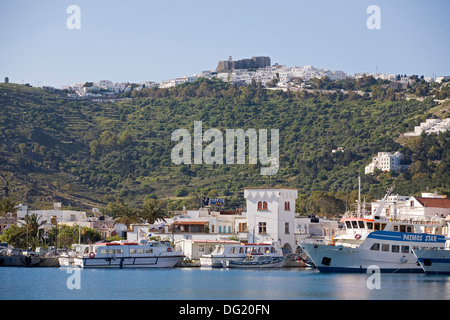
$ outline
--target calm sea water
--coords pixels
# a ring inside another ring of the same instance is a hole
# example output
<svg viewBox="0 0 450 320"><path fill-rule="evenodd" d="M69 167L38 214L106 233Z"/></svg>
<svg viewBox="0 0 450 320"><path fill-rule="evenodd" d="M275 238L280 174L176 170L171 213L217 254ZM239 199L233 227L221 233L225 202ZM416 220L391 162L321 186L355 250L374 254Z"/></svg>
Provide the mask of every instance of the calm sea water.
<svg viewBox="0 0 450 320"><path fill-rule="evenodd" d="M310 300L325 299L329 300L340 299L450 299L450 277L412 274L380 274L380 289L369 289L367 285L370 274L323 274L313 269L300 269L248 270L187 268L165 269L129 269L125 270L105 269L78 269L78 273L68 273L66 268L25 268L3 267L0 271L0 299L50 300L97 299L103 300L118 299L179 300ZM79 284L79 289L73 288L74 284Z"/></svg>

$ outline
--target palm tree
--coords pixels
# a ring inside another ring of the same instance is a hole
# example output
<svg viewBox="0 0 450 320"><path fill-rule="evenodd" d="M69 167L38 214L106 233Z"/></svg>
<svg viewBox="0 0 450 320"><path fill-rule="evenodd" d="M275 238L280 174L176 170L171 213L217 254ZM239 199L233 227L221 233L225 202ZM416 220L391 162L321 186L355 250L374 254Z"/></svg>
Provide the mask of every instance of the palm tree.
<svg viewBox="0 0 450 320"><path fill-rule="evenodd" d="M112 213L114 217L115 223L116 224L123 224L127 226L127 230L131 230L130 226L133 224L142 222L142 219L140 215L140 211L137 209L128 207L120 204L121 205L117 205L112 209Z"/></svg>
<svg viewBox="0 0 450 320"><path fill-rule="evenodd" d="M29 215L26 215L24 218L25 223L24 223L23 227L27 228L27 232L29 236L33 238L38 236L38 233L41 226L47 223L47 221L40 221L39 222L40 218L37 214L33 214Z"/></svg>
<svg viewBox="0 0 450 320"><path fill-rule="evenodd" d="M156 221L161 220L165 222L164 215L163 205L162 201L161 201L154 199L147 199L144 203L142 208L141 215L142 219L146 221L150 224L154 224L155 222Z"/></svg>
<svg viewBox="0 0 450 320"><path fill-rule="evenodd" d="M4 199L0 199L0 217L5 217L8 213L12 213L15 214L17 210L16 207L17 203L12 200L8 198L2 198Z"/></svg>

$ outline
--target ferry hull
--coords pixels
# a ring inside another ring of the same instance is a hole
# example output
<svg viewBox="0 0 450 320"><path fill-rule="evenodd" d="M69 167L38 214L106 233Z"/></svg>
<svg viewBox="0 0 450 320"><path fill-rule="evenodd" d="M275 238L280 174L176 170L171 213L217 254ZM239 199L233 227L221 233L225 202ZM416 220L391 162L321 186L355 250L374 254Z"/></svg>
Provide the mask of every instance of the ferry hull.
<svg viewBox="0 0 450 320"><path fill-rule="evenodd" d="M450 275L450 250L441 249L441 250L414 249L413 251L420 265L423 269L426 274L446 275Z"/></svg>
<svg viewBox="0 0 450 320"><path fill-rule="evenodd" d="M168 256L146 257L115 258L74 258L74 265L84 268L172 268L184 257L181 255L177 256Z"/></svg>
<svg viewBox="0 0 450 320"><path fill-rule="evenodd" d="M306 244L302 244L302 249L304 249L310 257L319 271L325 273L366 273L369 268L375 268L383 273L423 273L422 268L416 264L416 260L413 254L409 253L398 254L394 258L390 252L385 253L381 252L376 254L369 254L364 250L358 250L358 248L339 247L326 245Z"/></svg>
<svg viewBox="0 0 450 320"><path fill-rule="evenodd" d="M201 267L223 268L223 266L227 259L230 259L230 257L225 256L222 256L218 257L201 257L200 260ZM232 257L233 260L242 261L243 261L245 257Z"/></svg>

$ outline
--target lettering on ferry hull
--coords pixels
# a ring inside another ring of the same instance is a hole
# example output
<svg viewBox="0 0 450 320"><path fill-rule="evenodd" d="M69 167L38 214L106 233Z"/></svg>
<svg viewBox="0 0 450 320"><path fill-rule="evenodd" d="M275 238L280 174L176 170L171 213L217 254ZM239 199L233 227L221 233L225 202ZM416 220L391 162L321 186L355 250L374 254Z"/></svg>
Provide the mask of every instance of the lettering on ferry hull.
<svg viewBox="0 0 450 320"><path fill-rule="evenodd" d="M370 238L382 240L399 241L417 242L438 243L445 243L445 236L421 233L404 233L389 231L374 231L367 237Z"/></svg>

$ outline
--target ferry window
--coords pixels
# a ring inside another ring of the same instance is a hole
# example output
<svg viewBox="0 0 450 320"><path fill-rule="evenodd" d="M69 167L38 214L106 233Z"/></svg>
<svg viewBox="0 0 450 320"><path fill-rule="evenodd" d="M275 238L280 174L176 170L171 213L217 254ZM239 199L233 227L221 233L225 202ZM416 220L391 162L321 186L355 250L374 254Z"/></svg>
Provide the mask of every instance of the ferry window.
<svg viewBox="0 0 450 320"><path fill-rule="evenodd" d="M375 251L379 251L380 245L379 243L374 243L370 249L371 250Z"/></svg>
<svg viewBox="0 0 450 320"><path fill-rule="evenodd" d="M144 249L137 249L137 253L139 254L143 254L144 253Z"/></svg>
<svg viewBox="0 0 450 320"><path fill-rule="evenodd" d="M235 247L231 247L230 252L232 254L236 253L235 252ZM205 251L203 250L202 250L199 246L199 251Z"/></svg>
<svg viewBox="0 0 450 320"><path fill-rule="evenodd" d="M362 221L358 221L358 223L360 228L364 228L364 222Z"/></svg>
<svg viewBox="0 0 450 320"><path fill-rule="evenodd" d="M123 249L117 249L116 252L118 254L123 254Z"/></svg>
<svg viewBox="0 0 450 320"><path fill-rule="evenodd" d="M350 221L346 221L346 227L349 229L351 229L351 225Z"/></svg>
<svg viewBox="0 0 450 320"><path fill-rule="evenodd" d="M375 223L374 226L374 230L380 230L380 224L379 223Z"/></svg>
<svg viewBox="0 0 450 320"><path fill-rule="evenodd" d="M386 223L382 223L381 225L381 229L379 230L384 230L386 226Z"/></svg>
<svg viewBox="0 0 450 320"><path fill-rule="evenodd" d="M239 253L244 253L244 248L240 247L242 248L239 248Z"/></svg>
<svg viewBox="0 0 450 320"><path fill-rule="evenodd" d="M144 251L147 253L153 253L153 249L151 248L147 249Z"/></svg>
<svg viewBox="0 0 450 320"><path fill-rule="evenodd" d="M384 251L389 251L389 244L382 244L381 250Z"/></svg>
<svg viewBox="0 0 450 320"><path fill-rule="evenodd" d="M136 249L130 249L130 254L135 254L136 253Z"/></svg>
<svg viewBox="0 0 450 320"><path fill-rule="evenodd" d="M275 248L273 247L271 247L271 253L275 253Z"/></svg>
<svg viewBox="0 0 450 320"><path fill-rule="evenodd" d="M114 254L115 253L115 249L109 249L109 254Z"/></svg>
<svg viewBox="0 0 450 320"><path fill-rule="evenodd" d="M357 221L352 221L352 224L353 228L358 228Z"/></svg>
<svg viewBox="0 0 450 320"><path fill-rule="evenodd" d="M205 245L201 244L199 246L199 252L204 252L205 250ZM234 246L232 249L234 253Z"/></svg>
<svg viewBox="0 0 450 320"><path fill-rule="evenodd" d="M367 222L367 228L371 230L373 229L373 222Z"/></svg>
<svg viewBox="0 0 450 320"><path fill-rule="evenodd" d="M393 227L393 231L394 231L398 232L399 230L398 225L394 225Z"/></svg>
<svg viewBox="0 0 450 320"><path fill-rule="evenodd" d="M407 226L406 228L406 232L407 232L411 233L412 231L412 226Z"/></svg>
<svg viewBox="0 0 450 320"><path fill-rule="evenodd" d="M264 249L265 253L269 253L270 251L269 252L269 247L265 247Z"/></svg>
<svg viewBox="0 0 450 320"><path fill-rule="evenodd" d="M409 253L410 249L409 246L402 246L402 253Z"/></svg>
<svg viewBox="0 0 450 320"><path fill-rule="evenodd" d="M391 250L391 251L395 253L399 253L400 247L399 245L392 245Z"/></svg>
<svg viewBox="0 0 450 320"><path fill-rule="evenodd" d="M101 251L100 249L100 254L107 254L107 250L106 249L102 249Z"/></svg>
<svg viewBox="0 0 450 320"><path fill-rule="evenodd" d="M406 226L402 225L401 227L400 225L400 232L406 232Z"/></svg>

